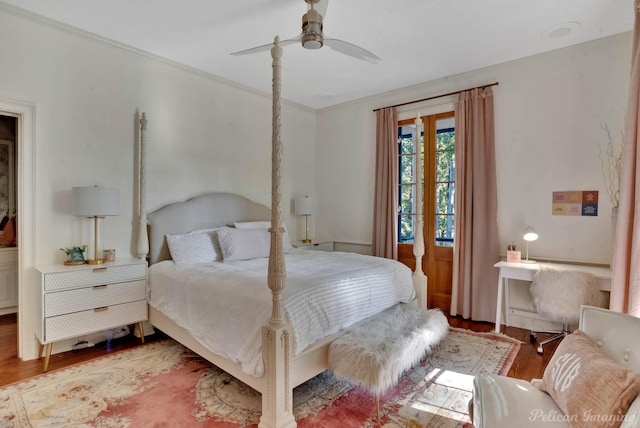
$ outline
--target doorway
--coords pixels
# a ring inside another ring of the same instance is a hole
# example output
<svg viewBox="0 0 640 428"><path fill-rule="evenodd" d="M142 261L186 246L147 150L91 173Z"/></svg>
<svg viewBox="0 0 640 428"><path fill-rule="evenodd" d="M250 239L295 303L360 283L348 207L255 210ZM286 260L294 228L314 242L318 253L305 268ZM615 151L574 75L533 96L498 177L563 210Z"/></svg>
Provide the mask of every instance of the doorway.
<svg viewBox="0 0 640 428"><path fill-rule="evenodd" d="M398 121L399 187L398 233L398 260L414 269L413 245L417 209L416 204L416 192L419 185L422 190L422 209L424 220L423 236L425 245L425 256L422 260L423 269L428 279L427 305L449 311L451 302L453 267L453 247L455 236L455 164L454 157L455 135L455 119L453 111L420 117L423 128L419 135L413 119ZM420 155L420 163L416 158Z"/></svg>
<svg viewBox="0 0 640 428"><path fill-rule="evenodd" d="M17 178L18 160L16 155L18 138L18 118L11 115L0 114L0 311L1 323L7 328L14 327L13 337L17 337L18 287L18 242L16 233L17 197ZM17 356L17 343L2 343L1 346L5 349L13 349Z"/></svg>

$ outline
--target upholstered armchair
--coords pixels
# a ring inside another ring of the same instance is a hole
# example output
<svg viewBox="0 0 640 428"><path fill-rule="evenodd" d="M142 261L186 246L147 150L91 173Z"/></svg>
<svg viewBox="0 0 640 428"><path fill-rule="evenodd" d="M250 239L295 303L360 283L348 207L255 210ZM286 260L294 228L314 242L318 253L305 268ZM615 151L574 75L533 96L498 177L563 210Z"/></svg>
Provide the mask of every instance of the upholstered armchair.
<svg viewBox="0 0 640 428"><path fill-rule="evenodd" d="M474 426L478 428L547 427L640 427L640 348L640 318L596 307L582 306L579 323L579 330L569 335L559 344L544 373L543 379L527 381L496 375L480 375L475 378L470 409Z"/></svg>

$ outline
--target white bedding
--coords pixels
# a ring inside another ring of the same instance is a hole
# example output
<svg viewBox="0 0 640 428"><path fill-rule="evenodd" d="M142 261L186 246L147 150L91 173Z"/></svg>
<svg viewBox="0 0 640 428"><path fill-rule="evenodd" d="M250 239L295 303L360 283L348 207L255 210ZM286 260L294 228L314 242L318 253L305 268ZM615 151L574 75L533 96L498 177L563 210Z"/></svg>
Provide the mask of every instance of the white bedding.
<svg viewBox="0 0 640 428"><path fill-rule="evenodd" d="M185 329L208 349L242 365L243 372L255 376L263 375L261 352L261 328L270 317L272 296L267 284L268 257L250 260L189 265L165 261L152 265L149 270L149 304ZM282 296L285 314L293 327L294 353L299 353L312 343L400 302L409 302L414 296L411 270L397 261L352 253L311 251L296 249L286 253L287 284Z"/></svg>

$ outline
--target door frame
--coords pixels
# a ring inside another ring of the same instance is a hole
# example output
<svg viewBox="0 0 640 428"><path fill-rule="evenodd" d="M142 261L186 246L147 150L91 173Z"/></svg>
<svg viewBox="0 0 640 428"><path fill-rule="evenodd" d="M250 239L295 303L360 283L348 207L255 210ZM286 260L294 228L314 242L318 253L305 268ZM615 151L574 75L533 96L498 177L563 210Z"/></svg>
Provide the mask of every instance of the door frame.
<svg viewBox="0 0 640 428"><path fill-rule="evenodd" d="M36 106L32 103L0 98L0 114L17 118L17 130L16 149L18 170L17 175L17 207L18 265L18 314L17 319L18 327L18 358L25 360L37 358L37 344L35 338L35 331L33 311L36 294L34 283L35 249L35 171L35 128Z"/></svg>
<svg viewBox="0 0 640 428"><path fill-rule="evenodd" d="M444 272L440 267L444 264L453 264L453 247L441 247L435 245L435 220L434 211L427 208L435 203L435 187L430 184L435 183L436 172L433 167L435 152L435 129L437 120L455 116L453 107L436 113L418 114L422 123L424 136L423 140L424 160L421 165L423 171L415 173L419 177L424 173L424 185L422 189L422 196L423 236L425 253L421 260L423 272L427 275L429 285L427 289L427 307L435 306L447 311L451 308L451 290L452 284L449 283L446 289L439 287L443 280L452 281L452 267L447 268L448 272ZM398 243L398 260L415 270L415 258L412 244ZM398 125L404 122L408 125L412 124L413 119L398 118ZM420 184L420 179L416 177L416 186ZM419 157L419 150L415 154Z"/></svg>

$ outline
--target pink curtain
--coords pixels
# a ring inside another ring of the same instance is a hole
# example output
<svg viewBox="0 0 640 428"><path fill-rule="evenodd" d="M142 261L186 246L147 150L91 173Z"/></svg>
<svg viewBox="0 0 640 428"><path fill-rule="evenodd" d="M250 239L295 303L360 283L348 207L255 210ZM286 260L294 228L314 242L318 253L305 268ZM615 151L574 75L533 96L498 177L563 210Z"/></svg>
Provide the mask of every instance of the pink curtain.
<svg viewBox="0 0 640 428"><path fill-rule="evenodd" d="M461 92L455 105L456 135L455 153L456 175L456 183L455 212L456 218L451 309L451 314L482 321L493 321L495 317L498 271L493 265L499 260L499 242L497 222L497 197L494 128L493 95L491 87L487 87Z"/></svg>
<svg viewBox="0 0 640 428"><path fill-rule="evenodd" d="M372 255L398 260L397 241L398 174L399 169L398 164L397 115L395 107L388 107L377 111L375 184Z"/></svg>
<svg viewBox="0 0 640 428"><path fill-rule="evenodd" d="M635 23L633 33L632 62L623 154L620 196L617 219L613 260L612 265L612 285L610 303L610 308L614 310L640 316L640 217L635 215L640 212L640 159L638 151L640 112L640 2L636 0L634 4Z"/></svg>

